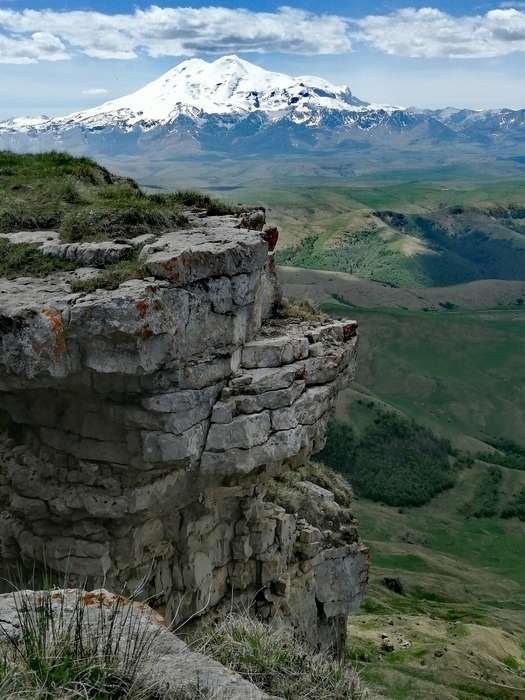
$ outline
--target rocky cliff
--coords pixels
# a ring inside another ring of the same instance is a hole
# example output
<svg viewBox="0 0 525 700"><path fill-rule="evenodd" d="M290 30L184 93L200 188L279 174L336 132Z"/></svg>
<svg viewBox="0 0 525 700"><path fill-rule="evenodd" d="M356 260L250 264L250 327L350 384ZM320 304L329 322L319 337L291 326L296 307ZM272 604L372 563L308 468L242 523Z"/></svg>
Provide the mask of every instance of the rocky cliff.
<svg viewBox="0 0 525 700"><path fill-rule="evenodd" d="M351 510L348 489L334 477L330 483L307 465L309 456L323 447L326 424L340 388L350 380L356 359L357 324L275 313L281 299L272 257L278 232L264 227L259 213L242 217L193 218L188 228L154 238L81 246L59 244L53 232L25 236L47 253L93 265L119 254L119 245L139 250L144 277L90 293L73 292L72 282L97 276L96 270L86 267L45 278L0 279L0 405L8 424L0 449L0 567L6 571L11 562L44 562L53 569L119 590L137 590L177 621L208 613L232 601L252 603L263 618L283 617L305 630L316 645L336 645L344 638L347 613L361 602L367 577L368 553L359 541Z"/></svg>

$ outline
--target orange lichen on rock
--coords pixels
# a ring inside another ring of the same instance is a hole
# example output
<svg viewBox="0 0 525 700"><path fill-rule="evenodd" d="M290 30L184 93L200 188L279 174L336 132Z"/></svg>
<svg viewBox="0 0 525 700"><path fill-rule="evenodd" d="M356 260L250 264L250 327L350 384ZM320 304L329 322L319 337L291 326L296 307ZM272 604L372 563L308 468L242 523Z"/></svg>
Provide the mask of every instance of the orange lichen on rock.
<svg viewBox="0 0 525 700"><path fill-rule="evenodd" d="M136 303L136 307L140 317L142 319L145 317L148 309L148 303L144 300L140 300Z"/></svg>
<svg viewBox="0 0 525 700"><path fill-rule="evenodd" d="M65 354L66 348L66 341L65 332L62 315L59 310L52 308L47 308L42 310L43 315L49 320L51 326L52 338L52 352L54 361L58 364L61 361Z"/></svg>

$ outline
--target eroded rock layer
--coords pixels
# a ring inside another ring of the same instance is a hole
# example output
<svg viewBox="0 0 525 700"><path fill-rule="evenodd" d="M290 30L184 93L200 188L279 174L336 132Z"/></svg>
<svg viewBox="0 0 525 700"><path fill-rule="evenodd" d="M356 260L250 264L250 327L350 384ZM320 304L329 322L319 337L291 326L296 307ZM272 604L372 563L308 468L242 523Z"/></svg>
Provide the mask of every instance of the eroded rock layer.
<svg viewBox="0 0 525 700"><path fill-rule="evenodd" d="M368 555L358 538L347 500L309 479L290 480L323 445L326 424L340 388L350 380L355 361L357 334L356 323L273 317L280 296L271 253L277 232L240 229L234 217L213 217L188 230L165 235L142 246L141 258L147 278L128 281L116 289L85 294L71 293L71 279L93 271L66 273L47 279L0 280L0 401L10 420L9 436L0 450L0 539L2 561L46 561L51 568L130 590L139 588L178 620L207 611L234 597L249 602L255 598L258 612L268 619L279 614L306 628L313 641L326 645L340 642L349 610L359 604L367 578ZM305 499L318 504L317 524L303 515ZM281 499L282 493L295 493L298 498Z"/></svg>

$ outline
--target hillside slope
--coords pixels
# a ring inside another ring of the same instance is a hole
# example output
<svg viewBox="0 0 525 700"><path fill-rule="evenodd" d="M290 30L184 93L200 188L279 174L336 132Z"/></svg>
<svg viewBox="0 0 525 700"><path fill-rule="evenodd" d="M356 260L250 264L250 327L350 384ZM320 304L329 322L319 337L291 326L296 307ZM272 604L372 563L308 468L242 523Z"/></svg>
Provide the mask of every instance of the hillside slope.
<svg viewBox="0 0 525 700"><path fill-rule="evenodd" d="M404 287L419 286L444 286L484 279L521 280L525 278L525 183L519 181L497 182L476 185L408 183L370 186L329 186L297 188L283 196L275 191L261 192L259 197L271 210L284 232L283 245L278 254L279 262L284 265L346 272L364 278Z"/></svg>

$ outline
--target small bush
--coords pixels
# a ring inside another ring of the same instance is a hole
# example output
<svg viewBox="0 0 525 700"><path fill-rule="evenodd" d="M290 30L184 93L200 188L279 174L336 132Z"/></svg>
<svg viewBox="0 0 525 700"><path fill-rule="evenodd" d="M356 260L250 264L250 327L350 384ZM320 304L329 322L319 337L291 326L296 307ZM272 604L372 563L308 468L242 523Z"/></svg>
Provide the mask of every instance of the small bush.
<svg viewBox="0 0 525 700"><path fill-rule="evenodd" d="M512 469L525 470L525 448L510 440L502 439L494 440L489 443L499 452L491 452L478 455L479 458L485 461Z"/></svg>
<svg viewBox="0 0 525 700"><path fill-rule="evenodd" d="M506 519L515 517L524 522L525 522L525 488L521 488L512 498L508 504L503 510L501 516Z"/></svg>
<svg viewBox="0 0 525 700"><path fill-rule="evenodd" d="M186 219L178 211L164 210L159 207L151 207L138 198L136 202L123 204L122 201L118 207L110 206L85 206L64 215L60 227L60 236L63 241L76 242L94 240L110 240L118 238L129 238L150 233L158 233L185 225Z"/></svg>
<svg viewBox="0 0 525 700"><path fill-rule="evenodd" d="M291 700L307 699L324 700L347 700L369 697L362 687L355 671L347 662L335 660L326 655L313 653L306 644L288 628L272 628L246 614L231 613L221 621L208 625L201 633L200 651L213 657L221 663L244 676L248 680L267 693Z"/></svg>
<svg viewBox="0 0 525 700"><path fill-rule="evenodd" d="M481 518L487 518L497 516L499 508L500 492L499 488L502 480L502 473L500 469L493 467L485 470L479 482L471 500L462 507L461 512L468 517Z"/></svg>
<svg viewBox="0 0 525 700"><path fill-rule="evenodd" d="M6 240L0 238L0 277L12 278L24 276L42 277L58 271L66 271L75 269L76 265L72 262L52 256L46 256L31 244L11 244Z"/></svg>

